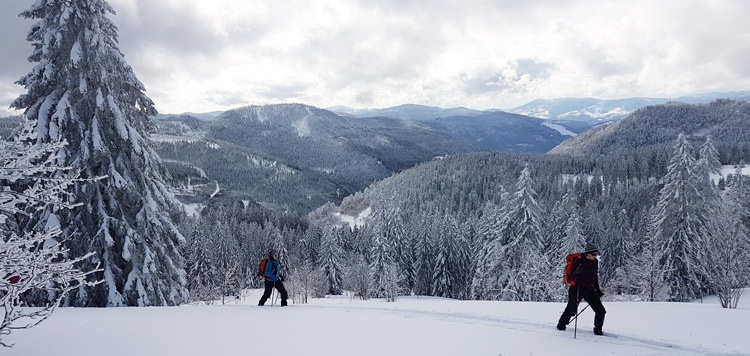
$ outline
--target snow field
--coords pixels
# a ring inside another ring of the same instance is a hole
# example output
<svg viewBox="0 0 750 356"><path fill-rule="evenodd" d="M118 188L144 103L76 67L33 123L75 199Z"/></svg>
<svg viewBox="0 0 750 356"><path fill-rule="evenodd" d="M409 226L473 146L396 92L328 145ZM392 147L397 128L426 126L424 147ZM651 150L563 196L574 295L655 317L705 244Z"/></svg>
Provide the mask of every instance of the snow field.
<svg viewBox="0 0 750 356"><path fill-rule="evenodd" d="M4 356L56 355L98 356L225 355L323 355L327 356L394 355L470 355L474 356L549 355L580 355L583 350L593 355L750 355L750 339L746 336L750 325L750 303L742 303L737 310L722 309L716 302L686 303L604 302L608 312L604 328L606 337L592 335L593 312L587 309L579 319L577 339L573 339L573 323L564 333L553 328L565 304L559 303L461 301L430 297L399 297L395 303L387 303L379 299L361 300L343 296L332 296L322 299L311 299L308 304L292 304L288 307L270 306L270 300L264 308L256 306L262 290L248 290L242 298L225 305L188 305L176 307L126 308L60 308L47 321L33 329L16 331L7 340L17 344L13 349L0 350Z"/></svg>

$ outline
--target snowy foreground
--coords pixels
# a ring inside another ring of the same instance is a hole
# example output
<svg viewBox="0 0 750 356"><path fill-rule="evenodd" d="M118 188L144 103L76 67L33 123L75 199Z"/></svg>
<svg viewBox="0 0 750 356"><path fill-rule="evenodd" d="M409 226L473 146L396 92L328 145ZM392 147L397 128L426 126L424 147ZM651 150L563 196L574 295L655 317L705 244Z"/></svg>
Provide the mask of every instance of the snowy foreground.
<svg viewBox="0 0 750 356"><path fill-rule="evenodd" d="M255 306L261 291L250 290L234 305L189 305L177 307L149 308L58 309L49 320L32 329L15 332L5 340L17 344L11 349L0 349L0 355L17 356L74 355L80 356L251 355L323 355L327 356L394 355L485 355L498 356L525 355L750 355L750 303L747 291L737 310L722 309L713 299L703 303L658 303L604 302L608 312L603 337L592 335L593 312L586 310L579 321L577 339L573 338L573 325L565 332L555 330L555 323L565 305L558 303L541 303L462 301L425 297L401 297L394 304L375 299L366 301L344 297L313 299L307 304L292 304L288 307Z"/></svg>

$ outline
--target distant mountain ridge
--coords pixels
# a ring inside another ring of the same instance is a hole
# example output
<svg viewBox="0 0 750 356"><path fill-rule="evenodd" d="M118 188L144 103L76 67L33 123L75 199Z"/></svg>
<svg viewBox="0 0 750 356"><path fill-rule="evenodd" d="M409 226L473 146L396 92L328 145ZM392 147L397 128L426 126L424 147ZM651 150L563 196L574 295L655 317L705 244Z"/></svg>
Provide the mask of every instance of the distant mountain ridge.
<svg viewBox="0 0 750 356"><path fill-rule="evenodd" d="M363 190L372 183L436 157L476 151L503 151L533 153L545 153L568 137L544 125L544 120L502 112L471 112L472 116L453 116L424 121L387 117L369 117L359 118L339 115L327 110L301 104L279 104L244 107L227 111L210 120L201 120L188 115L166 116L156 120L158 131L153 137L158 146L157 150L172 174L176 185L184 188L183 201L240 200L257 203L273 209L307 212L329 201L338 201L351 193Z"/></svg>
<svg viewBox="0 0 750 356"><path fill-rule="evenodd" d="M462 107L444 109L444 108L413 104L404 104L397 106L388 108L376 109L356 109L343 106L332 107L327 109L340 115L356 117L387 117L410 120L421 121L428 121L444 117L463 116L476 116L484 114L485 111L469 109Z"/></svg>
<svg viewBox="0 0 750 356"><path fill-rule="evenodd" d="M707 103L717 99L750 100L750 91L739 91L741 92L718 93L711 93L673 98L630 98L610 100L606 100L591 98L579 98L539 99L507 111L548 120L567 120L584 122L590 125L595 125L620 120L639 109L651 105L657 105L672 102L680 102L690 104Z"/></svg>
<svg viewBox="0 0 750 356"><path fill-rule="evenodd" d="M717 99L750 100L750 91L737 91L735 92L718 92L688 95L675 98L661 98L637 97L617 99L575 98L538 99L517 107L503 110L499 109L476 110L464 107L446 108L414 104L406 104L385 108L368 108L360 109L343 106L332 106L324 109L342 116L362 118L367 117L387 117L418 121L431 121L439 118L459 116L477 116L493 112L507 112L547 120L560 121L563 126L569 129L568 124L572 122L583 123L589 126L620 120L636 110L646 106L663 104L669 102L679 102L691 104L708 103ZM201 113L159 114L156 118L161 118L173 115L187 115L204 120L210 120L220 115L222 111ZM582 132L580 124L573 124L573 132Z"/></svg>

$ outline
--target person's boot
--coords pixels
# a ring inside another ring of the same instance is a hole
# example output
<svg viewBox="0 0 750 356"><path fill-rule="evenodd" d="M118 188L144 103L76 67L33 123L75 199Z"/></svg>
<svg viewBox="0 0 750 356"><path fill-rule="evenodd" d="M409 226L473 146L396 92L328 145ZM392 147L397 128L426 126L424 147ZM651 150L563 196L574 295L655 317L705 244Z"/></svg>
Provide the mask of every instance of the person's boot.
<svg viewBox="0 0 750 356"><path fill-rule="evenodd" d="M596 328L596 326L593 330L593 333L596 335L603 335L603 332L601 328Z"/></svg>
<svg viewBox="0 0 750 356"><path fill-rule="evenodd" d="M282 300L281 303L282 308L283 306L287 306L288 304L287 305L287 300Z"/></svg>
<svg viewBox="0 0 750 356"><path fill-rule="evenodd" d="M558 331L559 330L562 331L566 330L566 325L561 323L558 323L556 327Z"/></svg>

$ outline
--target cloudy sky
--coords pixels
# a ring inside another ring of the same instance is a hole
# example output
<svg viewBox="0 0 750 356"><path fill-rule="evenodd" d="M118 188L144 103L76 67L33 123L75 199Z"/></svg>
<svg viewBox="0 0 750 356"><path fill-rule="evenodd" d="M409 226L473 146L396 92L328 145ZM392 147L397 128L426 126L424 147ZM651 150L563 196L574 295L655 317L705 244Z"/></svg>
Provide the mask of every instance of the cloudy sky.
<svg viewBox="0 0 750 356"><path fill-rule="evenodd" d="M162 113L218 111L243 105L294 102L323 107L345 105L357 108L378 108L410 103L447 107L464 106L477 109L516 107L537 98L577 97L620 98L637 96L672 97L702 92L748 90L750 86L750 1L738 0L461 0L314 0L108 0L118 13L112 18L119 28L120 48ZM26 60L32 49L24 37L33 22L16 16L34 0L0 0L0 115L24 89L13 83L34 66Z"/></svg>

